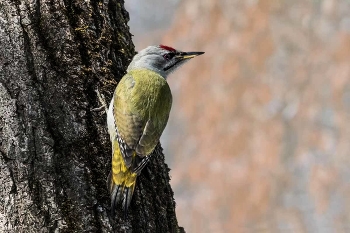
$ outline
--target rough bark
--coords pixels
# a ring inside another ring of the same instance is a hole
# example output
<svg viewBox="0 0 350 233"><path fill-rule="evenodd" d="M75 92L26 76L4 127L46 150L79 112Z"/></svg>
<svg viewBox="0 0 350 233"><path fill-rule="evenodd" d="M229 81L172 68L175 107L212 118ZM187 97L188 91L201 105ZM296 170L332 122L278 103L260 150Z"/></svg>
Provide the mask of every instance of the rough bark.
<svg viewBox="0 0 350 233"><path fill-rule="evenodd" d="M151 162L144 170L139 179L126 221L121 212L113 219L109 214L109 195L106 184L106 178L110 169L111 148L106 128L106 116L102 113L90 111L99 106L95 91L98 87L108 101L118 81L122 76L134 50L127 24L128 14L123 6L123 1L114 0L106 1L32 0L18 1L2 0L0 4L0 188L0 232L182 232L177 223L172 189L169 184L168 168L165 163L161 147L158 146Z"/></svg>

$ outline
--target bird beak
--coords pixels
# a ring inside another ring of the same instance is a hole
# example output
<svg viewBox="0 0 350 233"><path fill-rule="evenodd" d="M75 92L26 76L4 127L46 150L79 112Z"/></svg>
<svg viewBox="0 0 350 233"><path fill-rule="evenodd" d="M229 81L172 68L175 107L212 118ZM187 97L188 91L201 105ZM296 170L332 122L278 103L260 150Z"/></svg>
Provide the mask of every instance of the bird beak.
<svg viewBox="0 0 350 233"><path fill-rule="evenodd" d="M182 59L182 60L194 58L194 57L204 54L204 52L180 52L178 56L176 57L181 59Z"/></svg>

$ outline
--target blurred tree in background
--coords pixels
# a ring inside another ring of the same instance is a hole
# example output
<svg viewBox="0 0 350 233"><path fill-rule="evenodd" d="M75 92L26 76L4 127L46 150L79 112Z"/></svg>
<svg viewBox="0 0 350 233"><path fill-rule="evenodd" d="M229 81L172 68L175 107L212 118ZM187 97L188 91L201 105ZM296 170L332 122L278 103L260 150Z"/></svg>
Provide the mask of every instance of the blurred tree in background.
<svg viewBox="0 0 350 233"><path fill-rule="evenodd" d="M136 47L140 49L150 44L163 43L184 50L202 50L207 53L196 61L186 66L168 79L174 95L174 105L164 140L170 165L179 222L189 232L349 232L350 212L350 64L350 1L324 0L317 1L259 0L240 1L236 0L142 1L127 1L127 7L131 15L131 32L135 35ZM153 15L161 18L154 21L138 20ZM134 9L145 9L143 5L154 6L146 11Z"/></svg>

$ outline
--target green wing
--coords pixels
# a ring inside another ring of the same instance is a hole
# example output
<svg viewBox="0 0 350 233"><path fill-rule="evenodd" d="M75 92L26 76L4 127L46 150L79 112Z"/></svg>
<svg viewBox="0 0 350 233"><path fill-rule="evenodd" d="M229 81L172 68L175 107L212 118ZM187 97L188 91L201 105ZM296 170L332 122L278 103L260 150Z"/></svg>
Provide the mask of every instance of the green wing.
<svg viewBox="0 0 350 233"><path fill-rule="evenodd" d="M130 167L132 158L135 153L142 158L150 154L154 149L157 144L162 133L167 123L172 103L172 97L170 89L165 79L153 71L145 70L135 70L125 75L117 86L114 96L114 117L118 132L122 140L125 142L128 152L124 159L127 166Z"/></svg>

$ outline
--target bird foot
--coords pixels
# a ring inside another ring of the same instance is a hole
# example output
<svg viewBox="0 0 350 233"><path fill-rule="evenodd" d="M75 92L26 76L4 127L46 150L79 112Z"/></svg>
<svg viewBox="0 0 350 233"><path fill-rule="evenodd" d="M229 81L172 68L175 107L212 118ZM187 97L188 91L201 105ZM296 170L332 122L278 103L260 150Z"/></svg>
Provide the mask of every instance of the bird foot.
<svg viewBox="0 0 350 233"><path fill-rule="evenodd" d="M100 93L98 87L95 91L97 94L97 98L98 96L99 101L102 106L95 108L91 109L91 111L98 112L98 111L102 111L104 109L107 115L108 110L105 99L104 95Z"/></svg>

